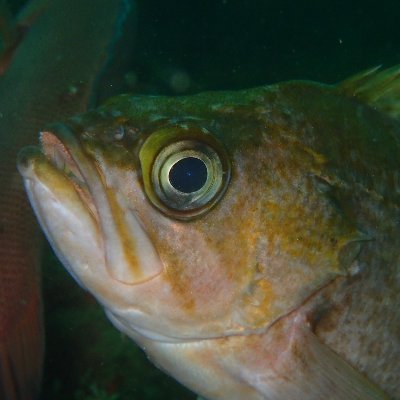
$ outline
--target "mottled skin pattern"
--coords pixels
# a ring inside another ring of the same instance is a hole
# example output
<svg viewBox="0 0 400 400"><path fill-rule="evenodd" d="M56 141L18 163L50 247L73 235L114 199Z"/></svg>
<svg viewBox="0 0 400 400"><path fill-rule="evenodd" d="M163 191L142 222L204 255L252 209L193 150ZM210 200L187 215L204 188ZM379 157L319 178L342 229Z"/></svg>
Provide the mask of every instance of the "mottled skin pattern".
<svg viewBox="0 0 400 400"><path fill-rule="evenodd" d="M20 169L42 225L63 261L77 279L100 299L113 323L143 346L155 363L192 389L210 399L400 399L399 372L400 368L399 271L399 174L400 170L398 122L354 98L346 97L336 88L305 82L292 82L233 93L208 93L182 98L154 98L122 96L112 99L96 111L72 119L65 124L49 128L60 138L43 139L43 145L72 157L88 185L91 199L84 199L92 210L95 227L91 237L103 250L109 240L109 220L105 221L107 208L100 200L98 183L113 195L111 215L119 235L129 231L128 215L134 214L154 247L161 267L143 283L125 284L111 278L116 273L108 251L95 262L90 263L90 251L85 256L85 262L74 263L69 244L65 246L43 210L44 198L36 194L35 183L43 182L56 193L63 186L73 199L74 185L65 183L65 176L40 154L26 152L21 156ZM176 127L176 140L198 128L213 134L226 148L232 168L232 177L226 193L216 206L200 217L187 221L177 220L153 207L145 193L139 152L145 140L154 132L165 127ZM134 248L138 255L139 238L119 241L124 256ZM140 266L142 256L130 257L129 268ZM124 219L119 214L118 207L124 211ZM389 398L373 386L379 386Z"/></svg>
<svg viewBox="0 0 400 400"><path fill-rule="evenodd" d="M313 127L308 128L301 140L316 151L324 154L328 161L325 173L332 186L331 195L351 222L370 239L363 246L357 260L358 267L362 272L342 281L335 289L328 291L329 301L326 309L315 310L315 332L331 347L358 368L367 371L372 380L380 382L383 387L392 388L388 391L395 399L400 396L399 382L400 360L400 315L399 311L400 297L399 243L400 237L400 176L399 163L400 135L398 123L386 118L379 113L350 100L351 108L344 102L337 102L337 110L321 114L320 109L332 107L331 103L312 100L303 96L303 101L295 100L296 108L304 107L303 116L307 118L306 110L316 110L312 119ZM334 137L330 140L321 140L320 134L327 125L331 128L327 134ZM377 357L378 353L386 356Z"/></svg>

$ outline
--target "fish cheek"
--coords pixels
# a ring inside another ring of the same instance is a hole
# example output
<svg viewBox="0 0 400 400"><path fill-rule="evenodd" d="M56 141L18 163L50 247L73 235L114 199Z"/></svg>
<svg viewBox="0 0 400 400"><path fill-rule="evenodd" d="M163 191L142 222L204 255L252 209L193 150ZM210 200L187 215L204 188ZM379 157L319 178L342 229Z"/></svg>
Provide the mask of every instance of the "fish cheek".
<svg viewBox="0 0 400 400"><path fill-rule="evenodd" d="M321 183L315 181L315 177L307 171L317 170L310 159L301 152L291 149L281 151L270 144L271 156L265 158L265 154L252 152L252 158L244 163L242 170L248 171L247 179L249 192L258 194L257 203L252 204L251 196L246 199L246 210L259 209L252 229L256 237L253 242L256 247L254 258L257 262L250 282L237 303L237 321L248 327L260 327L293 310L317 291L337 276L350 274L357 270L357 258L365 239L342 208L334 186L327 183L325 190L321 190ZM242 216L243 220L248 221L252 219ZM259 166L258 171L254 171L254 165ZM242 191L237 196L244 196Z"/></svg>
<svg viewBox="0 0 400 400"><path fill-rule="evenodd" d="M163 262L165 267L164 278L167 285L171 288L171 292L175 302L179 308L179 312L196 322L196 318L208 318L212 324L211 320L221 318L226 315L237 291L236 278L224 263L225 259L218 244L218 236L214 234L214 226L207 230L198 220L197 222L171 222L170 226L160 226L151 233L152 238Z"/></svg>
<svg viewBox="0 0 400 400"><path fill-rule="evenodd" d="M180 221L166 216L148 202L142 207L145 225L149 235L163 262L165 269L163 278L174 299L175 307L175 313L186 314L188 321L198 322L195 318L209 321L210 326L216 321L228 318L234 304L248 283L250 270L254 264L252 253L254 242L253 216L250 215L242 196L237 195L237 183L240 179L237 175L235 180L217 205L200 217L190 221ZM246 217L248 223L244 224Z"/></svg>

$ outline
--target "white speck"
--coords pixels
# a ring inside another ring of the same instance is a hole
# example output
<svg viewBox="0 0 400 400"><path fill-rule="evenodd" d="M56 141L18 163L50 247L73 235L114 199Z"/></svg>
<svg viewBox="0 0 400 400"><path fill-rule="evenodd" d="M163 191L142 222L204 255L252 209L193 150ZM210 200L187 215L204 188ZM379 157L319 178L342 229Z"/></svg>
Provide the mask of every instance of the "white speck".
<svg viewBox="0 0 400 400"><path fill-rule="evenodd" d="M350 267L349 271L351 276L353 276L357 274L361 271L361 267L359 263L358 262L354 262Z"/></svg>
<svg viewBox="0 0 400 400"><path fill-rule="evenodd" d="M123 126L119 127L117 131L114 135L115 140L122 140L124 138L125 134L125 130Z"/></svg>

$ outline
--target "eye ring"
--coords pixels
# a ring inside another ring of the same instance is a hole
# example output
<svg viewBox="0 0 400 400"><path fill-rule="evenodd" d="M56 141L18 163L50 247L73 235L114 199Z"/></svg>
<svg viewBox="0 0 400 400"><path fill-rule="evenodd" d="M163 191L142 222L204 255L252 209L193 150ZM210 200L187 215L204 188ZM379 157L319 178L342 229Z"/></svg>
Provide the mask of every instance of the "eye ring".
<svg viewBox="0 0 400 400"><path fill-rule="evenodd" d="M209 202L217 193L222 183L223 167L219 157L216 151L206 144L192 140L184 140L170 145L163 149L158 155L155 160L152 171L152 180L155 191L162 202L170 208L181 211L188 211L200 208ZM205 182L198 190L186 192L177 189L171 182L170 175L172 168L180 161L189 158L194 158L202 161L207 171L207 176Z"/></svg>
<svg viewBox="0 0 400 400"><path fill-rule="evenodd" d="M203 215L219 202L227 189L230 180L231 168L230 160L227 151L220 141L212 134L204 129L186 125L184 126L170 126L153 132L144 142L139 152L142 176L145 193L152 205L168 216L180 220L190 220Z"/></svg>

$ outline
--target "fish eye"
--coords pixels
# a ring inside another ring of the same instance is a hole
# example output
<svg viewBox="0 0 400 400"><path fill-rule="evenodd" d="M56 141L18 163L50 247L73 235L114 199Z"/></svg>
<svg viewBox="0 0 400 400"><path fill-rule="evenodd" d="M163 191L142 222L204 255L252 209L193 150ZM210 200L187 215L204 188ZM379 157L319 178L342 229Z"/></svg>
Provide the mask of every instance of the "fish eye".
<svg viewBox="0 0 400 400"><path fill-rule="evenodd" d="M205 184L207 182L208 170L206 163L195 155L187 155L182 158L172 165L169 171L168 180L169 178L169 184L176 190L182 193L192 193L201 189Z"/></svg>
<svg viewBox="0 0 400 400"><path fill-rule="evenodd" d="M152 180L155 191L163 203L168 207L176 210L187 211L199 208L208 203L217 193L221 187L223 174L221 161L215 150L208 145L194 140L185 140L171 144L163 149L156 158L152 170Z"/></svg>
<svg viewBox="0 0 400 400"><path fill-rule="evenodd" d="M166 214L179 219L189 219L202 214L212 207L222 196L227 186L230 175L230 166L226 152L218 141L210 134L194 132L180 132L178 128L168 132L157 132L150 136L144 144L140 152L140 156L146 193L154 205Z"/></svg>

